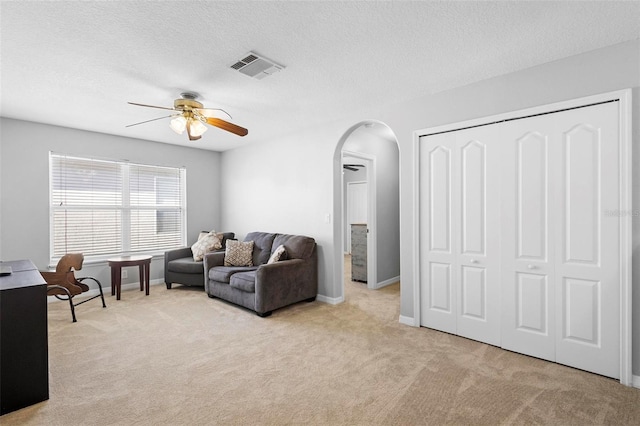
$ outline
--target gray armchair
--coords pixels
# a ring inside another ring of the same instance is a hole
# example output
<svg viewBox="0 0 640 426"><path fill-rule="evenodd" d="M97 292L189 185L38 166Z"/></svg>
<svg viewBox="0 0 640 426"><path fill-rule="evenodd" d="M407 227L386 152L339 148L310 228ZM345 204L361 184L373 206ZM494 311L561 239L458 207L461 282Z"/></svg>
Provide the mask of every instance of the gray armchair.
<svg viewBox="0 0 640 426"><path fill-rule="evenodd" d="M191 247L186 247L165 252L164 263L164 276L167 289L171 289L174 282L182 285L203 287L205 285L204 276L204 270L203 261L194 261ZM217 252L224 252L227 240L236 238L234 232L228 232L223 234L222 248Z"/></svg>

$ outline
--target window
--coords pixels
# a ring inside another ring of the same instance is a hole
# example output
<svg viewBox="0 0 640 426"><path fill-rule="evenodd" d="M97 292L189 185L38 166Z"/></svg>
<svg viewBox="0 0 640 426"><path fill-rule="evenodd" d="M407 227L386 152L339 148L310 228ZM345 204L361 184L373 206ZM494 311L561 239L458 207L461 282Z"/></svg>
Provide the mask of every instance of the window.
<svg viewBox="0 0 640 426"><path fill-rule="evenodd" d="M186 245L186 199L185 195L186 169L165 167L69 156L50 153L50 183L51 251L52 263L66 253L81 252L87 257L99 258L114 254L142 252L159 252Z"/></svg>

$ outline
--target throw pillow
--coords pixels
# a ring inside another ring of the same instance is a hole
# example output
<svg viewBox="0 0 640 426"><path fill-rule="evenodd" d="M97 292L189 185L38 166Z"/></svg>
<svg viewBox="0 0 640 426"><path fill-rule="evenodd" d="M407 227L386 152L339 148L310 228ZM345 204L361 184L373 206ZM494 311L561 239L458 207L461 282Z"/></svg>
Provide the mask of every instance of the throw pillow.
<svg viewBox="0 0 640 426"><path fill-rule="evenodd" d="M286 250L284 246L283 245L279 245L271 255L267 263L267 264L271 264L286 259Z"/></svg>
<svg viewBox="0 0 640 426"><path fill-rule="evenodd" d="M232 240L227 240L224 262L224 266L253 266L252 256L253 252L254 241L243 242Z"/></svg>
<svg viewBox="0 0 640 426"><path fill-rule="evenodd" d="M222 248L222 245L220 235L215 232L214 230L209 233L201 236L197 242L191 246L194 261L199 261L203 260L204 254L213 250Z"/></svg>

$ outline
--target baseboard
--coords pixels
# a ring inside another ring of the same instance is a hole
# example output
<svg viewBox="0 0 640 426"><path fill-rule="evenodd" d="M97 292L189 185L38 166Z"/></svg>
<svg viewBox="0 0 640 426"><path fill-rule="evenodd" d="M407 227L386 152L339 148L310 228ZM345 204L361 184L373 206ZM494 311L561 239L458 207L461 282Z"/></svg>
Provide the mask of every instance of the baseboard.
<svg viewBox="0 0 640 426"><path fill-rule="evenodd" d="M416 325L413 317L409 317L401 315L399 317L399 322L402 324L410 326L417 327L417 325Z"/></svg>
<svg viewBox="0 0 640 426"><path fill-rule="evenodd" d="M317 301L334 305L344 302L344 297L331 298L323 295L318 294L316 297Z"/></svg>
<svg viewBox="0 0 640 426"><path fill-rule="evenodd" d="M78 296L82 298L91 297L99 295L99 291L97 288L93 289L93 288L85 292ZM138 282L133 282L135 283L122 284L121 289L123 291L131 290L140 288ZM150 280L150 287L156 285L165 284L164 279L157 279L153 280ZM61 302L69 303L65 300L61 300L55 297L48 297L47 299L48 303ZM111 286L108 287L103 287L103 293L106 297L111 295Z"/></svg>
<svg viewBox="0 0 640 426"><path fill-rule="evenodd" d="M394 277L378 283L377 284L374 288L379 289L389 285L394 284L400 281L400 276L395 276L397 277Z"/></svg>
<svg viewBox="0 0 640 426"><path fill-rule="evenodd" d="M640 389L640 376L633 375L632 378L632 386L636 388Z"/></svg>

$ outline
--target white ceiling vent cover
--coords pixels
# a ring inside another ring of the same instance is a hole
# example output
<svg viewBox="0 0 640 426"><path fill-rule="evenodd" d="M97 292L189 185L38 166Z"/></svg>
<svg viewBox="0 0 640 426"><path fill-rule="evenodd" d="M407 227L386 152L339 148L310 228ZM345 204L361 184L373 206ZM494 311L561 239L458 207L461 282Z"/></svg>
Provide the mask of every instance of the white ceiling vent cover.
<svg viewBox="0 0 640 426"><path fill-rule="evenodd" d="M277 72L285 68L285 67L276 63L253 52L248 52L244 58L231 65L231 68L250 77L261 79Z"/></svg>

